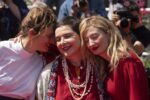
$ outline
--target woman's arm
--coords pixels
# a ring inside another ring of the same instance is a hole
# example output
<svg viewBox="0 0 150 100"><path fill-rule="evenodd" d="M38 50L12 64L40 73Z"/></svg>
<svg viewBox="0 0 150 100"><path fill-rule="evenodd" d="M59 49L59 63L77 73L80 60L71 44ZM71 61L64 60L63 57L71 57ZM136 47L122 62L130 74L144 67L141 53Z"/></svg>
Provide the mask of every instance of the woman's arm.
<svg viewBox="0 0 150 100"><path fill-rule="evenodd" d="M129 89L127 89L129 94L129 100L149 100L148 97L148 84L147 77L145 72L144 67L141 61L140 60L136 60L131 58L131 59L127 61L125 67L126 65L126 75L129 75L127 76L129 79Z"/></svg>
<svg viewBox="0 0 150 100"><path fill-rule="evenodd" d="M37 100L46 100L45 96L46 98L46 93L48 86L49 79L50 75L51 67L53 62L52 62L47 65L46 66L41 73L38 80L37 85L37 89L36 96Z"/></svg>

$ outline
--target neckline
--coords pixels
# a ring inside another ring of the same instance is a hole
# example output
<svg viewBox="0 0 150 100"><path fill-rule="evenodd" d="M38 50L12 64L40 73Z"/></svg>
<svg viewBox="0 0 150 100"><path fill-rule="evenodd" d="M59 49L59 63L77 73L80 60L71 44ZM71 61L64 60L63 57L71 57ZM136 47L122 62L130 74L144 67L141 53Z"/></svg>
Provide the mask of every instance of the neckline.
<svg viewBox="0 0 150 100"><path fill-rule="evenodd" d="M25 50L23 46L21 40L19 43L19 54L23 57L29 57L33 55L35 53L31 53Z"/></svg>

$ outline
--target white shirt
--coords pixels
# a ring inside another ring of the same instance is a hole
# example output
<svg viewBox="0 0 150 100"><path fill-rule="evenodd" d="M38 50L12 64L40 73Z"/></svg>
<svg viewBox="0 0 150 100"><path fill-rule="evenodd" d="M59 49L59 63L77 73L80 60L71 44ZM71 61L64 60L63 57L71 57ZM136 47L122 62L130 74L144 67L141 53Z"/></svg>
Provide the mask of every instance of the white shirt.
<svg viewBox="0 0 150 100"><path fill-rule="evenodd" d="M38 77L42 69L44 62L42 59L42 57L36 53L32 54L24 50L21 44L22 43L15 43L12 41L1 41L0 44L0 95L5 96L17 98L24 98L27 100L29 100L29 99L31 95L35 92L35 88ZM30 99L31 100L33 100L34 99Z"/></svg>

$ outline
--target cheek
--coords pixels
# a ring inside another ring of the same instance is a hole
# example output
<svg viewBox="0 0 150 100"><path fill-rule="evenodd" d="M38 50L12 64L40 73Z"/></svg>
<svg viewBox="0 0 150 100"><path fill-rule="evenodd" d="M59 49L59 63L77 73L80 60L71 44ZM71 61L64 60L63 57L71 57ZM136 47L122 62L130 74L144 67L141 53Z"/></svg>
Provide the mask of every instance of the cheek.
<svg viewBox="0 0 150 100"><path fill-rule="evenodd" d="M91 50L90 46L87 44L86 47L88 50Z"/></svg>
<svg viewBox="0 0 150 100"><path fill-rule="evenodd" d="M74 41L78 43L76 44L80 46L81 45L81 41L78 39Z"/></svg>
<svg viewBox="0 0 150 100"><path fill-rule="evenodd" d="M103 40L102 44L105 49L107 49L109 44L109 40L110 39L107 38L103 39Z"/></svg>
<svg viewBox="0 0 150 100"><path fill-rule="evenodd" d="M56 42L56 45L60 52L61 46L60 48L60 43Z"/></svg>
<svg viewBox="0 0 150 100"><path fill-rule="evenodd" d="M59 43L57 41L56 43L57 49L59 47Z"/></svg>
<svg viewBox="0 0 150 100"><path fill-rule="evenodd" d="M85 45L86 49L92 50L91 49L91 45L90 47L89 42L86 42Z"/></svg>
<svg viewBox="0 0 150 100"><path fill-rule="evenodd" d="M83 43L84 47L85 45L88 49L89 45L89 41L84 41Z"/></svg>
<svg viewBox="0 0 150 100"><path fill-rule="evenodd" d="M71 38L67 40L66 41L70 44L76 46L81 46L81 42L80 38L76 37L75 38Z"/></svg>
<svg viewBox="0 0 150 100"><path fill-rule="evenodd" d="M45 38L42 40L40 41L44 44L42 45L46 44L50 43L50 42L49 38Z"/></svg>
<svg viewBox="0 0 150 100"><path fill-rule="evenodd" d="M67 39L65 40L67 44L74 45L75 46L80 45L80 41L78 39L70 38L72 39Z"/></svg>

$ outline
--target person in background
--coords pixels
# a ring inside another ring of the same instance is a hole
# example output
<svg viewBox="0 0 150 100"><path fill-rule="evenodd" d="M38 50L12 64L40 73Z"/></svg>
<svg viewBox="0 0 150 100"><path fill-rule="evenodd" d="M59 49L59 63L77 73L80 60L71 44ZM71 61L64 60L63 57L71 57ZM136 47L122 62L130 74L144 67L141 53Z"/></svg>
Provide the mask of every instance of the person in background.
<svg viewBox="0 0 150 100"><path fill-rule="evenodd" d="M132 3L134 4L131 4L128 8L129 11L132 15L136 21L132 21L131 24L131 28L133 33L137 39L141 42L143 43L141 44L143 44L145 48L148 47L149 43L150 45L150 30L145 27L142 22L142 18L141 14L140 9L136 3Z"/></svg>
<svg viewBox="0 0 150 100"><path fill-rule="evenodd" d="M37 80L40 73L45 64L45 60L41 54L39 53L47 52L52 42L53 44L53 27L56 21L56 18L52 10L46 7L34 7L36 8L32 8L22 22L20 33L21 33L20 40L19 42L15 42L11 40L5 41L1 41L0 44L0 100L34 100L35 94L35 89Z"/></svg>
<svg viewBox="0 0 150 100"><path fill-rule="evenodd" d="M0 9L1 9L0 12L0 39L2 40L6 40L10 38L14 38L16 35L18 33L21 21L28 12L28 9L24 1L22 0L18 2L18 0L1 0L0 2L3 2L4 4L5 5L1 8Z"/></svg>
<svg viewBox="0 0 150 100"><path fill-rule="evenodd" d="M73 16L72 13L74 11L73 7L74 8L75 5L76 7L76 4L82 1L84 1L88 2L89 6L90 13L91 12L92 12L96 14L103 15L101 16L106 16L106 12L104 4L104 1L102 0L65 0L60 7L57 20L60 21L63 17L68 16Z"/></svg>
<svg viewBox="0 0 150 100"><path fill-rule="evenodd" d="M72 7L71 14L70 16L73 16L78 18L81 19L88 17L95 14L93 11L92 13L89 7L89 2L86 0L81 0L79 1L75 1Z"/></svg>
<svg viewBox="0 0 150 100"><path fill-rule="evenodd" d="M106 13L105 7L104 0L87 0L89 3L89 7L91 11L92 12L93 12L104 17L108 16L107 15L107 11Z"/></svg>
<svg viewBox="0 0 150 100"><path fill-rule="evenodd" d="M96 69L93 67L92 62L90 64L90 61L86 61L83 57L82 53L80 37L79 32L79 19L69 16L65 17L59 22L55 31L55 37L56 45L59 50L61 55L57 57L54 61L48 64L42 71L37 84L37 99L40 100L55 100L53 99L60 100L104 100L103 97L103 89L102 84L98 77L99 76Z"/></svg>
<svg viewBox="0 0 150 100"><path fill-rule="evenodd" d="M114 10L112 14L110 19L119 29L121 32L121 36L122 34L123 39L130 48L131 48L140 56L143 52L145 48L141 41L138 40L134 34L135 33L131 31L131 24L132 22L136 22L135 18L132 16L126 7L119 3L117 3L113 5L113 10Z"/></svg>
<svg viewBox="0 0 150 100"><path fill-rule="evenodd" d="M26 0L17 1L19 0L12 0L14 3L14 5L15 3L18 8L21 16L21 20L23 20L23 19L27 14L29 11L29 10L25 1Z"/></svg>
<svg viewBox="0 0 150 100"><path fill-rule="evenodd" d="M106 67L105 68L102 72L106 72L103 74L105 74L103 78L104 79L105 87L106 91L112 100L149 100L148 95L148 88L147 79L143 64L139 58L131 49L127 47L122 38L120 32L116 26L110 21L100 16L91 16L93 17L85 18L80 24L80 30L81 38L84 48L84 54L87 59L94 60L96 64L101 62L90 56L99 56L99 57L104 60L101 61L106 62L102 65Z"/></svg>
<svg viewBox="0 0 150 100"><path fill-rule="evenodd" d="M44 0L45 3L50 7L52 7L55 12L56 16L58 16L58 14L61 4L66 0Z"/></svg>
<svg viewBox="0 0 150 100"><path fill-rule="evenodd" d="M65 0L31 0L32 4L38 3L41 2L43 3L52 9L53 9L53 10L57 17L60 6Z"/></svg>

